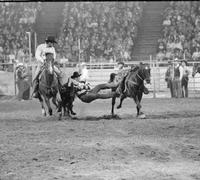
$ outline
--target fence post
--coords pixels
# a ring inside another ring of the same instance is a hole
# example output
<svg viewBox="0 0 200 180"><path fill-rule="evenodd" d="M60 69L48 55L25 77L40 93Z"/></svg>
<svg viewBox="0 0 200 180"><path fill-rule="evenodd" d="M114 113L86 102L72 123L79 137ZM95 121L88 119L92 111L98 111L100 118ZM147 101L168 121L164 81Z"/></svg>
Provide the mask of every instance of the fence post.
<svg viewBox="0 0 200 180"><path fill-rule="evenodd" d="M13 64L13 68L14 76L14 85L15 95L16 97L16 68L15 64Z"/></svg>
<svg viewBox="0 0 200 180"><path fill-rule="evenodd" d="M194 93L194 97L196 97L196 93L195 82L195 77L193 77L193 83ZM194 66L194 61L193 63L193 68Z"/></svg>
<svg viewBox="0 0 200 180"><path fill-rule="evenodd" d="M152 67L153 71L153 98L156 98L156 93L155 80L155 68L154 61L152 59L152 55L150 55L150 63Z"/></svg>

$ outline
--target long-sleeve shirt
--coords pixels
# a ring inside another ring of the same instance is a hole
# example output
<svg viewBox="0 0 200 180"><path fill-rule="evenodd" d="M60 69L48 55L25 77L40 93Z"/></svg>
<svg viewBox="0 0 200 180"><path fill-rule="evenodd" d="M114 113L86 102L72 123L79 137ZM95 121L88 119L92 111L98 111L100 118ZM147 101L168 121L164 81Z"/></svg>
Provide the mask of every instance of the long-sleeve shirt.
<svg viewBox="0 0 200 180"><path fill-rule="evenodd" d="M47 47L47 45L45 42L44 44L40 44L37 48L35 54L36 60L42 63L44 63L45 57L45 53L49 52L52 53L53 53L54 60L55 58L56 60L56 55L55 48L53 47Z"/></svg>
<svg viewBox="0 0 200 180"><path fill-rule="evenodd" d="M81 81L87 82L89 78L88 74L88 70L85 68L83 69L82 70L80 78L80 82Z"/></svg>
<svg viewBox="0 0 200 180"><path fill-rule="evenodd" d="M79 82L74 79L70 78L68 80L68 86L71 87L73 83L73 87L74 86L78 89L77 94L78 96L83 94L87 92L88 91L90 87L86 84L83 82Z"/></svg>

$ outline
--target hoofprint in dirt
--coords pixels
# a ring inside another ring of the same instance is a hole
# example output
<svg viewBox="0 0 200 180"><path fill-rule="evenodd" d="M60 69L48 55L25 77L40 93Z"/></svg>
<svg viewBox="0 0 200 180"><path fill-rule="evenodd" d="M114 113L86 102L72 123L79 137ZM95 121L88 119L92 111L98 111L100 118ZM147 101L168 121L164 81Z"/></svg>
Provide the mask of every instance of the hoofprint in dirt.
<svg viewBox="0 0 200 180"><path fill-rule="evenodd" d="M111 105L110 101L98 100L90 104L81 103L78 98L74 104L74 109L78 115L76 119L65 119L61 121L57 120L56 116L43 118L41 114L41 110L38 101L33 100L31 101L18 102L17 100L9 100L0 102L0 179L5 180L51 180L55 179L72 180L171 180L196 180L200 178L200 99L144 99L142 102L143 109L148 119L137 119L135 106L134 102L130 99L125 100L123 108L115 111L120 117L115 119L107 118L110 111Z"/></svg>

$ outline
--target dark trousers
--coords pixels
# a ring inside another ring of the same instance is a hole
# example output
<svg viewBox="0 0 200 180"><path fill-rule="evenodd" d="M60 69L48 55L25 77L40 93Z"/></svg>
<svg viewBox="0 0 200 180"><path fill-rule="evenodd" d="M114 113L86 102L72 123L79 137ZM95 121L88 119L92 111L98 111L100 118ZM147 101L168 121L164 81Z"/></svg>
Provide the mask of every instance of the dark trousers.
<svg viewBox="0 0 200 180"><path fill-rule="evenodd" d="M188 77L183 77L181 82L182 96L183 97L188 97Z"/></svg>
<svg viewBox="0 0 200 180"><path fill-rule="evenodd" d="M180 81L179 77L175 77L175 79L173 81L174 97L178 98L182 97L181 85L181 81Z"/></svg>
<svg viewBox="0 0 200 180"><path fill-rule="evenodd" d="M174 92L173 81L170 79L169 81L168 79L167 86L170 90L171 97L173 98L174 96Z"/></svg>

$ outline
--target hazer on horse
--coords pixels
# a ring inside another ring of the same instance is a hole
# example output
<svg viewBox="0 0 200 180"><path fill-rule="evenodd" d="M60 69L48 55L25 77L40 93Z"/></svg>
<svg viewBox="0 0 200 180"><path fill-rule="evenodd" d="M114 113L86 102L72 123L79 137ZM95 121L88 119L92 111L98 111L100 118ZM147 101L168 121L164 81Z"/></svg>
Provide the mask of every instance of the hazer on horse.
<svg viewBox="0 0 200 180"><path fill-rule="evenodd" d="M52 115L52 109L50 103L50 99L52 99L52 103L55 105L58 110L59 115L59 119L60 119L62 114L61 103L60 89L57 77L54 71L54 61L53 54L51 53L46 53L46 59L44 63L44 65L42 69L41 75L39 79L38 88L38 98L41 104L42 110L43 115L46 116L46 112L43 101L44 100L48 108L48 111L49 115Z"/></svg>
<svg viewBox="0 0 200 180"><path fill-rule="evenodd" d="M49 101L50 98L52 98L52 102L58 107L58 112L61 112L60 107L61 100L59 91L59 87L62 83L61 72L54 64L54 60L56 59L56 52L54 47L53 45L58 42L56 42L54 37L52 36L48 36L45 41L45 43L39 45L36 50L35 55L37 62L37 66L34 78L33 79L33 97L35 98L39 98L40 102L41 102L42 110L43 115L47 115L43 104L43 97L49 109L49 115L52 115L52 110ZM40 82L39 80L40 77Z"/></svg>

